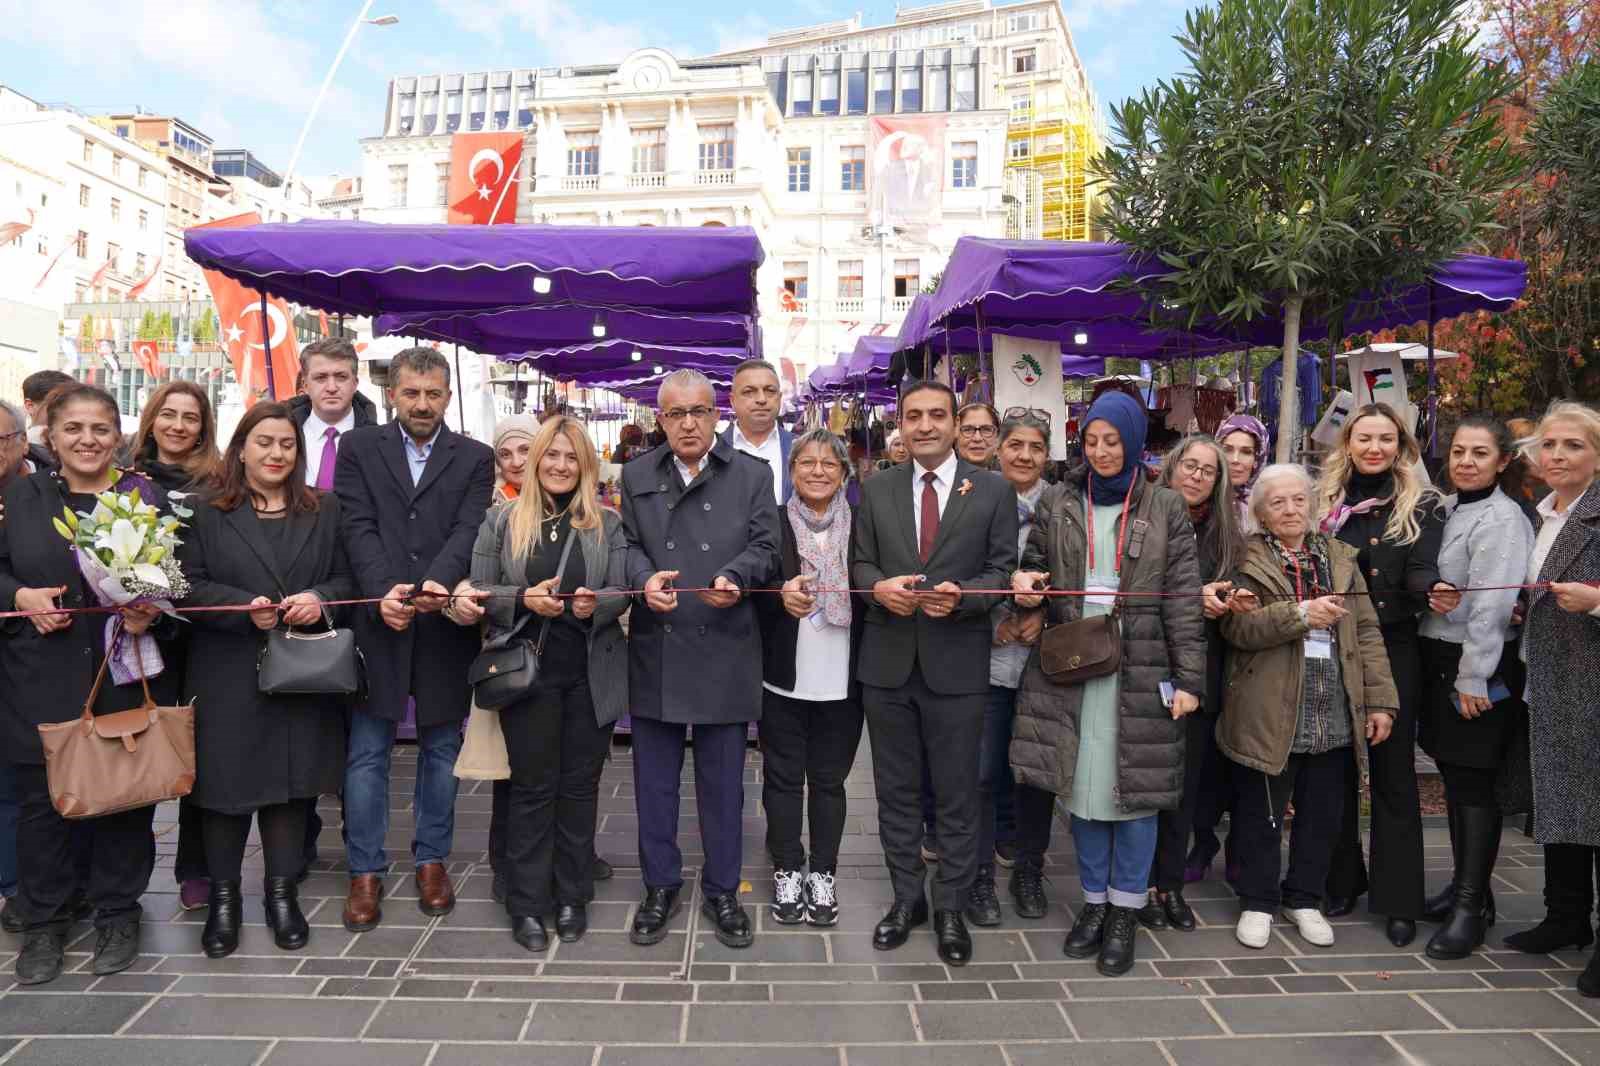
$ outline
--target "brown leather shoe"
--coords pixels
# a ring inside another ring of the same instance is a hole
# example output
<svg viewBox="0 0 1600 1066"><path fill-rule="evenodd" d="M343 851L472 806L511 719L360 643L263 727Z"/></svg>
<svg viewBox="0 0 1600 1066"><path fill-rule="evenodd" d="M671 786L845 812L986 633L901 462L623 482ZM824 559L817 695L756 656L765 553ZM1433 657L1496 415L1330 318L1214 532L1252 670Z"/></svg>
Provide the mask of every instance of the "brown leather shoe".
<svg viewBox="0 0 1600 1066"><path fill-rule="evenodd" d="M357 875L351 879L347 900L343 913L343 924L347 930L356 933L372 930L378 926L382 917L380 903L382 892L382 880L378 874Z"/></svg>
<svg viewBox="0 0 1600 1066"><path fill-rule="evenodd" d="M455 903L453 888L444 864L439 862L429 862L418 867L415 875L419 908L422 913L431 917L446 915L453 910Z"/></svg>

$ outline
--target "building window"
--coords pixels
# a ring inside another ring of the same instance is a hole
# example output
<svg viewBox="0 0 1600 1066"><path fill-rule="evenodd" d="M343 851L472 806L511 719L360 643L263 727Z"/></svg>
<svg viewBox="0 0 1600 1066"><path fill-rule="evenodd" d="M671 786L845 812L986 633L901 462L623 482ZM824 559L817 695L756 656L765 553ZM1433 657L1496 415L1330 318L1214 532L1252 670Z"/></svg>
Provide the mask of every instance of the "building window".
<svg viewBox="0 0 1600 1066"><path fill-rule="evenodd" d="M93 164L94 160L94 150L95 146L93 141L89 139L85 139L83 145L82 160L86 163Z"/></svg>
<svg viewBox="0 0 1600 1066"><path fill-rule="evenodd" d="M445 119L444 132L451 133L457 132L460 128L461 123L462 93L458 90L447 93L445 99Z"/></svg>
<svg viewBox="0 0 1600 1066"><path fill-rule="evenodd" d="M120 245L113 243L108 243L107 248L107 258L111 271L116 273L120 273Z"/></svg>
<svg viewBox="0 0 1600 1066"><path fill-rule="evenodd" d="M493 95L493 129L498 130L504 130L509 126L511 93L509 88L497 88Z"/></svg>
<svg viewBox="0 0 1600 1066"><path fill-rule="evenodd" d="M533 104L534 100L534 91L532 87L523 87L518 94L518 103L517 122L519 128L526 128L532 125L534 120Z"/></svg>
<svg viewBox="0 0 1600 1066"><path fill-rule="evenodd" d="M919 260L913 259L895 259L894 297L903 298L915 296L921 289Z"/></svg>
<svg viewBox="0 0 1600 1066"><path fill-rule="evenodd" d="M730 125L708 125L699 127L699 171L715 171L730 170L734 168L734 128Z"/></svg>
<svg viewBox="0 0 1600 1066"><path fill-rule="evenodd" d="M846 101L847 113L853 115L867 114L867 97L866 84L867 72L863 69L854 69L846 71Z"/></svg>
<svg viewBox="0 0 1600 1066"><path fill-rule="evenodd" d="M1020 160L1029 158L1031 154L1031 143L1029 138L1023 137L1009 141L1008 146L1008 157L1013 160Z"/></svg>
<svg viewBox="0 0 1600 1066"><path fill-rule="evenodd" d="M662 127L632 129L632 172L636 174L660 174L665 172L666 130Z"/></svg>
<svg viewBox="0 0 1600 1066"><path fill-rule="evenodd" d="M838 71L826 71L819 74L818 113L822 115L839 115L839 94L840 84Z"/></svg>
<svg viewBox="0 0 1600 1066"><path fill-rule="evenodd" d="M146 188L149 174L149 169L141 165L138 174L137 183L139 188Z"/></svg>
<svg viewBox="0 0 1600 1066"><path fill-rule="evenodd" d="M448 206L448 192L450 176L450 162L445 162L436 162L435 166L436 172L436 201L439 206Z"/></svg>
<svg viewBox="0 0 1600 1066"><path fill-rule="evenodd" d="M144 253L137 253L135 263L135 276L142 279L145 275L146 271L146 257Z"/></svg>
<svg viewBox="0 0 1600 1066"><path fill-rule="evenodd" d="M855 145L841 148L841 191L861 192L865 190L865 146Z"/></svg>
<svg viewBox="0 0 1600 1066"><path fill-rule="evenodd" d="M388 167L389 187L389 207L403 207L407 205L408 197L408 166L404 164L393 164Z"/></svg>
<svg viewBox="0 0 1600 1066"><path fill-rule="evenodd" d="M413 131L415 124L416 97L414 93L406 93L398 97L398 119L397 130L400 135L408 135Z"/></svg>
<svg viewBox="0 0 1600 1066"><path fill-rule="evenodd" d="M1023 74L1034 73L1037 68L1037 50L1033 47L1013 49L1011 55L1011 73L1016 74Z"/></svg>
<svg viewBox="0 0 1600 1066"><path fill-rule="evenodd" d="M1033 100L1032 95L1020 94L1010 98L1010 116L1013 124L1026 124L1032 120Z"/></svg>
<svg viewBox="0 0 1600 1066"><path fill-rule="evenodd" d="M872 109L873 113L892 113L894 109L893 74L892 69L878 69L873 72L873 92Z"/></svg>
<svg viewBox="0 0 1600 1066"><path fill-rule="evenodd" d="M787 188L790 193L810 191L811 148L790 148L787 152Z"/></svg>
<svg viewBox="0 0 1600 1066"><path fill-rule="evenodd" d="M785 261L784 266L784 279L783 286L794 298L802 300L808 298L808 263L801 261Z"/></svg>
<svg viewBox="0 0 1600 1066"><path fill-rule="evenodd" d="M977 164L977 142L973 141L957 142L953 145L952 164L952 188L975 188L977 184L976 178Z"/></svg>
<svg viewBox="0 0 1600 1066"><path fill-rule="evenodd" d="M570 131L567 136L568 147L567 154L567 176L598 176L598 160L599 154L598 131Z"/></svg>
<svg viewBox="0 0 1600 1066"><path fill-rule="evenodd" d="M977 108L976 67L968 65L955 68L955 80L954 111L971 111Z"/></svg>
<svg viewBox="0 0 1600 1066"><path fill-rule="evenodd" d="M487 104L487 96L484 90L478 89L472 91L469 97L469 121L470 129L474 131L480 131L484 128Z"/></svg>
<svg viewBox="0 0 1600 1066"><path fill-rule="evenodd" d="M797 73L793 75L792 106L792 115L797 116L808 116L812 114L812 78L810 73Z"/></svg>
<svg viewBox="0 0 1600 1066"><path fill-rule="evenodd" d="M1035 11L1009 15L1007 22L1007 33L1015 33L1035 30L1040 27L1040 13Z"/></svg>
<svg viewBox="0 0 1600 1066"><path fill-rule="evenodd" d="M841 299L859 299L863 297L863 265L861 260L840 260L838 266L838 275L837 296Z"/></svg>
<svg viewBox="0 0 1600 1066"><path fill-rule="evenodd" d="M919 67L905 67L900 69L900 111L905 112L918 112L922 110L922 75Z"/></svg>
<svg viewBox="0 0 1600 1066"><path fill-rule="evenodd" d="M949 69L945 67L934 67L928 69L925 74L926 97L924 110L932 112L943 112L949 110Z"/></svg>
<svg viewBox="0 0 1600 1066"><path fill-rule="evenodd" d="M419 133L424 136L432 134L437 123L438 97L437 92L429 92L422 95L421 119L419 125Z"/></svg>
<svg viewBox="0 0 1600 1066"><path fill-rule="evenodd" d="M119 154L113 153L111 163L111 177L120 179L122 158Z"/></svg>
<svg viewBox="0 0 1600 1066"><path fill-rule="evenodd" d="M119 224L121 220L121 201L114 197L110 199L110 213L111 221L115 224Z"/></svg>
<svg viewBox="0 0 1600 1066"><path fill-rule="evenodd" d="M779 113L786 113L788 79L780 70L767 73L767 81L770 92L777 106Z"/></svg>
<svg viewBox="0 0 1600 1066"><path fill-rule="evenodd" d="M80 207L86 208L90 206L91 198L91 191L89 186L85 184L80 186L80 192L79 199Z"/></svg>
<svg viewBox="0 0 1600 1066"><path fill-rule="evenodd" d="M82 259L87 259L88 243L89 239L86 231L78 230L74 242L74 251L77 258Z"/></svg>

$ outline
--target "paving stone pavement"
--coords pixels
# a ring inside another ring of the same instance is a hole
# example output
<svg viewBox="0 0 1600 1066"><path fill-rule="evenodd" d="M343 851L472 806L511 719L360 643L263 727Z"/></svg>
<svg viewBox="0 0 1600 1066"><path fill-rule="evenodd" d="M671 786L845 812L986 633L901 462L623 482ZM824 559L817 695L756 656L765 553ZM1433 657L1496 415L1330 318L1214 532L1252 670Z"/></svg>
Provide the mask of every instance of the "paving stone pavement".
<svg viewBox="0 0 1600 1066"><path fill-rule="evenodd" d="M752 751L745 778L747 900L759 931L751 949L733 952L716 943L693 907L686 907L665 943L642 950L625 937L640 894L630 756L619 743L603 777L598 847L617 867L616 879L599 885L587 939L531 957L511 941L502 909L492 902L486 855L490 799L488 783L462 785L452 866L460 900L453 915L434 920L419 914L407 864L392 868L381 928L352 936L339 923L345 880L336 801L325 799L322 859L301 891L314 933L303 952L277 952L260 918L258 852L247 859L247 927L238 955L213 962L199 952L200 915L181 912L171 874L176 809L158 813L160 863L146 903L142 956L130 972L98 980L88 970L93 930L76 926L65 976L32 992L0 984L0 1066L367 1066L728 1066L1210 1066L1365 1064L1600 1064L1600 1005L1571 990L1583 955L1526 956L1498 949L1499 936L1541 915L1541 851L1509 824L1494 887L1500 915L1491 950L1454 963L1428 961L1421 951L1429 929L1406 951L1391 948L1377 923L1363 917L1338 922L1335 947L1314 949L1279 921L1267 950L1250 952L1232 938L1237 905L1218 879L1189 887L1202 927L1191 933L1140 931L1138 964L1124 979L1102 979L1091 963L1066 960L1059 947L1080 898L1067 829L1059 823L1047 869L1052 912L1041 922L1017 919L1000 884L1006 915L1000 929L976 931L974 964L958 969L941 965L925 929L896 953L874 952L869 931L891 897L880 855L866 746L849 781L851 807L839 872L842 919L832 931L777 926L769 917L758 755ZM403 747L394 767L390 855L404 857L409 841L415 753ZM681 842L690 867L701 860L690 767L686 767ZM1431 823L1426 832L1430 888L1446 878L1449 846L1442 826ZM0 966L8 979L17 938L2 936Z"/></svg>

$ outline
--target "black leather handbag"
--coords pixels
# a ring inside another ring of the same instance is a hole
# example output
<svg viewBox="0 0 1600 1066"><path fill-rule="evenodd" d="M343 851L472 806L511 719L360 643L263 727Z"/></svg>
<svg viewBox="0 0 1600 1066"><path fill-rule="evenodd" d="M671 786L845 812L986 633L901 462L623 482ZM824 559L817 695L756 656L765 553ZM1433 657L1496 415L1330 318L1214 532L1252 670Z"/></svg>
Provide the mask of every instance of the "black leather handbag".
<svg viewBox="0 0 1600 1066"><path fill-rule="evenodd" d="M315 695L354 697L362 691L364 680L364 662L351 629L335 628L329 615L324 611L325 631L305 632L286 626L267 631L258 658L258 691L268 695Z"/></svg>
<svg viewBox="0 0 1600 1066"><path fill-rule="evenodd" d="M475 705L486 710L502 709L527 695L537 681L540 662L552 619L544 617L535 642L518 638L521 630L533 615L526 613L505 636L485 646L469 667L467 679L473 690ZM555 588L559 588L577 532L569 531L555 574Z"/></svg>

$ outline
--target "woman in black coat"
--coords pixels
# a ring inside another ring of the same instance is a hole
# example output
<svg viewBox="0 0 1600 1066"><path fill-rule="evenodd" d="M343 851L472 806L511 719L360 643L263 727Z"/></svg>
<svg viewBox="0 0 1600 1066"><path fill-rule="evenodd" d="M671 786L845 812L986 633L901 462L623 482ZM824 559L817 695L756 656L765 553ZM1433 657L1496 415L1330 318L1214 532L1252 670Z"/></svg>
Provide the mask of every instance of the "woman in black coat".
<svg viewBox="0 0 1600 1066"><path fill-rule="evenodd" d="M96 975L125 970L137 956L142 896L154 866L153 806L76 822L61 818L51 803L38 726L77 718L88 699L105 657L105 614L45 614L0 622L0 742L17 779L19 890L26 935L15 965L18 982L27 985L51 981L60 973L76 898L86 893L99 931L93 966ZM72 552L53 524L66 506L75 512L92 512L99 491L136 492L147 502L162 508L166 499L152 483L112 465L120 440L118 407L109 393L85 384L60 385L47 400L47 440L61 467L10 481L3 496L4 521L0 521L0 610L35 611L102 606L82 577ZM90 711L97 715L133 709L145 703L140 684L115 685L109 678L99 688ZM123 609L125 631L169 637L176 625L150 608ZM176 702L177 679L166 671L148 680L152 696L160 705ZM79 849L89 850L87 879L80 871Z"/></svg>
<svg viewBox="0 0 1600 1066"><path fill-rule="evenodd" d="M846 588L852 511L842 493L850 458L842 440L824 428L796 437L790 450L790 477L796 491L779 515L781 594L755 597L762 632L764 692L759 731L764 761L763 805L767 818L767 846L774 863L773 919L782 924L834 925L839 917L834 877L847 808L845 780L853 763L864 723L855 667L864 617L855 598L847 593L811 591ZM808 806L811 852L809 861L800 835Z"/></svg>
<svg viewBox="0 0 1600 1066"><path fill-rule="evenodd" d="M1427 610L1449 611L1459 604L1461 595L1440 579L1437 563L1445 521L1437 496L1418 473L1420 446L1388 404L1369 404L1357 410L1345 424L1339 448L1325 462L1317 490L1321 531L1357 549L1359 566L1378 616L1398 696L1399 712L1389 741L1372 749L1369 765L1372 799L1370 880L1361 853L1357 782L1346 798L1342 833L1328 880L1326 914L1335 918L1352 912L1360 895L1370 889L1370 912L1387 917L1387 936L1396 947L1410 944L1424 911L1423 848L1420 802L1415 774L1415 742L1423 679L1418 630L1420 616Z"/></svg>
<svg viewBox="0 0 1600 1066"><path fill-rule="evenodd" d="M254 683L264 632L282 624L322 629L326 615L322 602L352 598L355 589L339 534L339 500L306 487L302 433L285 405L258 402L240 422L226 451L214 502L200 506L180 554L192 590L184 606L253 605L256 611L202 611L188 615L194 627L185 691L196 703L197 782L191 798L204 812L204 842L210 877L210 912L202 934L203 951L216 959L237 949L241 919L241 865L253 813L259 824L266 864L265 917L280 949L297 950L306 944L310 932L297 900L296 878L302 867L306 812L319 794L338 792L343 780L345 743L341 702L333 697L264 695Z"/></svg>

